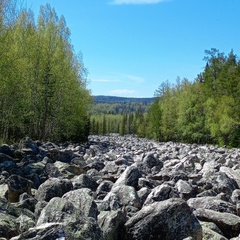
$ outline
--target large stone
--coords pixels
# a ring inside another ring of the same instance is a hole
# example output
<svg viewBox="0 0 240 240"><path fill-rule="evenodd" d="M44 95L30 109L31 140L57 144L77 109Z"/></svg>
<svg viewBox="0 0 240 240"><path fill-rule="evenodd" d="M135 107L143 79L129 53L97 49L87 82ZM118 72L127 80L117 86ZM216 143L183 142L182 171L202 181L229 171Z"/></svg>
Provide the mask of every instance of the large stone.
<svg viewBox="0 0 240 240"><path fill-rule="evenodd" d="M175 193L173 187L166 183L164 183L154 188L151 192L146 199L144 203L144 205L147 205L152 204L152 203L161 201L166 200L170 198L177 197L177 194Z"/></svg>
<svg viewBox="0 0 240 240"><path fill-rule="evenodd" d="M193 189L191 185L186 181L179 179L176 184L176 187L181 198L183 198L185 200L190 199L188 198L192 197L193 193Z"/></svg>
<svg viewBox="0 0 240 240"><path fill-rule="evenodd" d="M122 240L122 239L124 232L124 225L126 221L126 214L121 210L117 210L115 211L102 211L98 216L98 222L99 226L103 232L104 239L107 240Z"/></svg>
<svg viewBox="0 0 240 240"><path fill-rule="evenodd" d="M112 196L115 195L119 201L119 206L125 206L127 205L132 206L138 208L140 208L142 204L141 205L141 200L140 200L134 187L125 185L121 185L123 186L120 186L113 188L112 189L106 196L103 200L104 201L112 202Z"/></svg>
<svg viewBox="0 0 240 240"><path fill-rule="evenodd" d="M105 180L101 182L96 190L96 192L98 199L103 199L108 193L111 189L113 185L113 182L106 180Z"/></svg>
<svg viewBox="0 0 240 240"><path fill-rule="evenodd" d="M140 172L138 167L134 164L130 166L126 168L126 169L121 175L117 181L115 183L113 187L113 188L117 187L121 185L126 185L134 187L136 189L138 185L138 179L142 176L141 172Z"/></svg>
<svg viewBox="0 0 240 240"><path fill-rule="evenodd" d="M0 147L0 153L3 153L10 156L10 157L14 157L14 153L10 146L6 144L2 144Z"/></svg>
<svg viewBox="0 0 240 240"><path fill-rule="evenodd" d="M57 197L53 197L42 210L36 225L39 226L45 223L55 222L60 223L64 223L66 224L71 221L74 222L80 219L81 213L80 209L74 206L71 202L66 199L61 198Z"/></svg>
<svg viewBox="0 0 240 240"><path fill-rule="evenodd" d="M229 195L231 195L234 190L239 188L237 183L234 178L229 177L225 172L221 172L221 171L215 175L213 183L213 190L218 193L222 193L220 192L227 193Z"/></svg>
<svg viewBox="0 0 240 240"><path fill-rule="evenodd" d="M193 208L196 209L202 208L205 209L209 209L220 212L226 212L234 214L236 214L236 206L235 206L232 204L222 200L215 197L210 197L202 197L192 198L187 201L188 205Z"/></svg>
<svg viewBox="0 0 240 240"><path fill-rule="evenodd" d="M221 172L225 173L228 177L235 180L238 185L238 188L240 188L240 169L234 170L228 167L222 166L220 168L220 172Z"/></svg>
<svg viewBox="0 0 240 240"><path fill-rule="evenodd" d="M16 222L18 226L19 232L22 233L26 231L28 231L29 228L34 227L35 227L35 223L34 219L33 219L30 217L26 215L22 214L16 219Z"/></svg>
<svg viewBox="0 0 240 240"><path fill-rule="evenodd" d="M64 179L50 178L42 184L39 187L37 191L35 196L38 201L49 201L54 197L61 197L67 192L73 190L73 185L71 181L66 179Z"/></svg>
<svg viewBox="0 0 240 240"><path fill-rule="evenodd" d="M143 165L144 171L146 171L148 173L154 173L152 174L159 172L163 167L163 162L159 160L159 159L154 152L149 152L151 153L147 153L143 160Z"/></svg>
<svg viewBox="0 0 240 240"><path fill-rule="evenodd" d="M25 193L31 194L31 190L32 182L27 179L17 175L11 175L8 180L8 200L11 204L13 202L17 202L19 201L19 197L22 193L27 192Z"/></svg>
<svg viewBox="0 0 240 240"><path fill-rule="evenodd" d="M21 151L21 152L25 153L29 153L38 154L40 151L36 143L29 137L24 137L26 138L21 139L18 146Z"/></svg>
<svg viewBox="0 0 240 240"><path fill-rule="evenodd" d="M3 237L9 239L19 234L18 230L17 221L16 223L16 218L8 214L0 212L0 237Z"/></svg>
<svg viewBox="0 0 240 240"><path fill-rule="evenodd" d="M204 226L202 227L203 231L203 239L207 239L222 240L229 240L220 234L214 231L207 227Z"/></svg>
<svg viewBox="0 0 240 240"><path fill-rule="evenodd" d="M240 232L240 217L237 216L233 214L227 213L218 212L213 210L205 209L198 209L194 211L194 214L199 220L204 221L211 222L215 223L218 227L223 233L225 237L230 238L237 237Z"/></svg>
<svg viewBox="0 0 240 240"><path fill-rule="evenodd" d="M76 208L73 203L64 198L55 197L49 201L47 205L42 210L37 222L36 227L45 226L46 223L61 223L62 228L60 228L64 230L64 235L60 236L68 239L103 239L101 231L97 224L96 220L90 217L86 217L77 206ZM48 238L51 239L56 239L54 238Z"/></svg>
<svg viewBox="0 0 240 240"><path fill-rule="evenodd" d="M190 236L196 240L202 240L202 229L200 224L196 218L192 213L191 210L184 200L174 198L163 201L154 203L144 207L125 223L126 231L125 239L130 240L151 240L155 239L174 240L180 240Z"/></svg>
<svg viewBox="0 0 240 240"><path fill-rule="evenodd" d="M66 240L78 240L104 240L103 237L102 233L96 222L91 219L90 218L87 222L85 221L80 220L73 223L74 222L69 222L69 224L55 223L57 222L51 223L46 223L36 227L32 228L18 236L10 239L13 240Z"/></svg>
<svg viewBox="0 0 240 240"><path fill-rule="evenodd" d="M58 171L65 176L70 179L74 177L75 175L79 175L86 172L86 169L81 167L82 166L76 165L75 165L59 161L56 161L54 164L55 167L57 167Z"/></svg>
<svg viewBox="0 0 240 240"><path fill-rule="evenodd" d="M98 211L97 206L95 202L93 197L93 193L90 189L86 188L81 188L83 189L74 190L64 194L62 198L67 200L73 204L76 208L80 209L81 213L85 215L87 217L92 217L95 219L97 219Z"/></svg>
<svg viewBox="0 0 240 240"><path fill-rule="evenodd" d="M96 191L96 190L98 186L98 185L94 179L90 176L86 174L82 174L78 176L73 179L72 178L73 186L74 189L87 188L91 189L92 191Z"/></svg>
<svg viewBox="0 0 240 240"><path fill-rule="evenodd" d="M0 198L6 198L7 196L8 189L8 185L4 183L5 184L0 184Z"/></svg>

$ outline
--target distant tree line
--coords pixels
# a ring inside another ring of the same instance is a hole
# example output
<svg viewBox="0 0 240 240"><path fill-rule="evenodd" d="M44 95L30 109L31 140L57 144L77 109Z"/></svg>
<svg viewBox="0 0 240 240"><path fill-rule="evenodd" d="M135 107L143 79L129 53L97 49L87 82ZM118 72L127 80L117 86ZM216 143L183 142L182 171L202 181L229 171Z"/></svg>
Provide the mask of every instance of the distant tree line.
<svg viewBox="0 0 240 240"><path fill-rule="evenodd" d="M89 129L88 107L91 100L89 92L86 88L86 70L83 64L81 57L76 55L70 42L70 31L66 25L64 17L58 17L54 10L49 4L41 7L36 22L32 10L22 8L17 0L0 0L0 138L5 141L12 140L28 135L35 139L50 140L65 140L69 139L78 141L86 139Z"/></svg>
<svg viewBox="0 0 240 240"><path fill-rule="evenodd" d="M123 102L103 103L95 102L92 107L91 106L90 113L91 115L102 114L121 114L134 113L140 110L141 108L141 112L147 112L151 104L152 103L138 102Z"/></svg>
<svg viewBox="0 0 240 240"><path fill-rule="evenodd" d="M145 137L146 133L145 131L146 127L146 118L147 114L143 112L141 108L139 108L136 112L132 112L119 114L102 114L92 115L90 119L91 119L91 133L94 134L99 134L118 133L121 135L132 134L136 134L140 137Z"/></svg>
<svg viewBox="0 0 240 240"><path fill-rule="evenodd" d="M125 97L111 96L99 95L95 95L97 96L93 96L93 99L94 103L124 103L122 104L131 103L138 103L146 105L151 104L154 100L154 98L141 98Z"/></svg>

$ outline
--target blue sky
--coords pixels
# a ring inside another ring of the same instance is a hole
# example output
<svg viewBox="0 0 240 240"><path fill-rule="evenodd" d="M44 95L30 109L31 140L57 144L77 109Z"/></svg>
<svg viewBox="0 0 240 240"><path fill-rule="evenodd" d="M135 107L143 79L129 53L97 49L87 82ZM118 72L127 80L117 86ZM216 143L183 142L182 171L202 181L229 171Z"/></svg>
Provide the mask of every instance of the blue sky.
<svg viewBox="0 0 240 240"><path fill-rule="evenodd" d="M58 16L64 15L67 25L71 31L71 42L76 53L82 52L83 61L89 73L88 77L89 81L88 87L94 95L106 95L130 97L152 97L155 91L161 83L167 80L174 83L177 77L193 80L202 71L205 65L204 59L204 50L214 47L227 54L233 49L235 54L240 55L240 0L45 0L26 0L28 7L32 8L37 17L40 6L49 3L55 10Z"/></svg>

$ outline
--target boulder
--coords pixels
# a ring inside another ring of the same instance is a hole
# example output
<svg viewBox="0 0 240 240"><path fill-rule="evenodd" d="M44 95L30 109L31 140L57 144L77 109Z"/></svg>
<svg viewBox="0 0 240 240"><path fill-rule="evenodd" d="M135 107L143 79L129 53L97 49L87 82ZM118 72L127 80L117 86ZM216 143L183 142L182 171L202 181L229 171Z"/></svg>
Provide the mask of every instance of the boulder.
<svg viewBox="0 0 240 240"><path fill-rule="evenodd" d="M25 192L26 193L21 194L19 198L19 207L27 209L33 212L35 211L35 205L37 204L37 200L31 195L30 195Z"/></svg>
<svg viewBox="0 0 240 240"><path fill-rule="evenodd" d="M163 163L154 152L149 152L151 153L147 153L143 160L142 164L144 169L147 173L151 173L154 174L160 171L163 167Z"/></svg>
<svg viewBox="0 0 240 240"><path fill-rule="evenodd" d="M6 154L7 155L11 157L14 157L14 152L8 144L2 144L0 147L0 153Z"/></svg>
<svg viewBox="0 0 240 240"><path fill-rule="evenodd" d="M141 200L140 200L134 187L125 185L121 185L123 186L118 186L114 188L111 189L111 190L106 196L103 200L104 201L110 202L111 205L112 200L112 198L115 194L115 196L118 201L118 206L125 206L127 205L139 208L141 207Z"/></svg>
<svg viewBox="0 0 240 240"><path fill-rule="evenodd" d="M215 197L208 196L206 197L202 197L192 198L187 201L187 204L191 207L195 209L199 209L200 208L213 210L219 212L225 212L229 213L236 214L236 206L228 202L222 200Z"/></svg>
<svg viewBox="0 0 240 240"><path fill-rule="evenodd" d="M63 237L67 239L103 239L102 232L99 227L95 219L91 218L92 217L87 217L81 212L80 208L76 207L72 202L65 198L54 197L56 198L52 198L42 210L37 222L36 227L40 228L41 226L45 226L46 223L61 223L61 228L64 233Z"/></svg>
<svg viewBox="0 0 240 240"><path fill-rule="evenodd" d="M54 197L62 197L65 193L70 191L73 190L73 185L71 181L67 179L50 178L42 184L39 187L37 191L35 196L38 201L49 201Z"/></svg>
<svg viewBox="0 0 240 240"><path fill-rule="evenodd" d="M122 185L126 185L134 187L136 189L138 185L138 179L142 176L141 172L140 172L138 167L134 164L130 166L126 168L126 169L121 175L115 183L113 187L114 188Z"/></svg>
<svg viewBox="0 0 240 240"><path fill-rule="evenodd" d="M194 211L194 214L199 220L204 221L211 222L215 223L218 227L223 233L225 237L230 238L236 237L239 235L240 231L240 217L230 213L225 213L214 211L215 210L203 209L202 208Z"/></svg>
<svg viewBox="0 0 240 240"><path fill-rule="evenodd" d="M96 194L98 199L103 199L110 191L113 185L113 182L112 182L108 180L105 180L101 182L96 190Z"/></svg>
<svg viewBox="0 0 240 240"><path fill-rule="evenodd" d="M207 239L222 240L229 240L226 238L222 235L214 231L207 227L203 226L202 227L203 235L203 239Z"/></svg>
<svg viewBox="0 0 240 240"><path fill-rule="evenodd" d="M61 174L69 179L73 178L75 175L79 175L86 172L86 169L81 167L82 166L76 165L75 165L59 161L56 161L54 164L55 168L56 166L58 170Z"/></svg>
<svg viewBox="0 0 240 240"><path fill-rule="evenodd" d="M90 189L86 188L82 188L82 189L75 190L68 192L65 194L64 194L62 198L67 200L70 202L77 208L82 212L80 213L84 215L87 217L91 217L95 219L97 219L98 211L98 209L93 197L93 193Z"/></svg>
<svg viewBox="0 0 240 240"><path fill-rule="evenodd" d="M55 222L59 223L63 223L67 224L69 222L74 222L80 219L81 213L80 209L74 206L74 204L66 199L61 198L57 197L53 197L42 210L38 219L37 222L36 226L39 226L45 223Z"/></svg>
<svg viewBox="0 0 240 240"><path fill-rule="evenodd" d="M18 147L23 154L25 153L26 154L38 154L40 151L36 143L29 137L24 137L26 138L21 139L19 143Z"/></svg>
<svg viewBox="0 0 240 240"><path fill-rule="evenodd" d="M229 195L231 195L234 190L239 188L237 183L234 178L229 177L225 172L223 172L219 171L214 177L212 181L213 186L213 190L218 193L222 193L220 192L227 193Z"/></svg>
<svg viewBox="0 0 240 240"><path fill-rule="evenodd" d="M132 239L141 240L161 239L170 240L181 240L185 238L190 236L196 240L202 240L202 229L200 224L196 218L192 213L190 208L185 201L180 199L173 198L164 201L152 203L152 204L145 206L131 218L127 221L125 225L126 229L125 240L134 240Z"/></svg>
<svg viewBox="0 0 240 240"><path fill-rule="evenodd" d="M94 179L90 176L86 174L82 174L72 179L73 185L73 187L74 189L87 188L91 189L92 191L96 191L96 190L98 186L98 185Z"/></svg>
<svg viewBox="0 0 240 240"><path fill-rule="evenodd" d="M16 220L16 218L11 215L1 212L0 213L0 236L5 238L10 239L10 238L15 236L19 234L18 226Z"/></svg>
<svg viewBox="0 0 240 240"><path fill-rule="evenodd" d="M49 239L50 240L54 239L55 240L66 239L93 240L104 240L102 233L95 221L94 221L90 218L87 223L84 221L80 220L73 223L74 222L69 222L69 224L55 223L57 222L50 223L46 223L36 227L32 228L31 228L27 231L15 237L11 238L11 240L34 240L32 239L41 240L45 240Z"/></svg>
<svg viewBox="0 0 240 240"><path fill-rule="evenodd" d="M98 222L99 226L103 232L104 239L107 240L122 240L122 238L124 235L124 225L126 221L126 214L121 210L117 210L115 211L102 211L98 216Z"/></svg>
<svg viewBox="0 0 240 240"><path fill-rule="evenodd" d="M26 193L31 195L31 190L32 182L31 182L27 179L17 175L11 175L8 179L8 200L11 204L13 202L17 202L19 201L19 197L22 193L26 192Z"/></svg>
<svg viewBox="0 0 240 240"><path fill-rule="evenodd" d="M192 197L193 193L193 189L191 185L188 182L181 179L179 179L176 184L176 187L178 191L180 197L185 200L190 199L188 198Z"/></svg>
<svg viewBox="0 0 240 240"><path fill-rule="evenodd" d="M148 196L145 201L143 205L145 206L151 204L155 202L157 202L169 199L170 198L177 197L177 193L175 193L173 188L168 183L164 183L152 189L151 193Z"/></svg>
<svg viewBox="0 0 240 240"><path fill-rule="evenodd" d="M7 198L8 186L6 183L2 183L4 184L0 184L0 198Z"/></svg>
<svg viewBox="0 0 240 240"><path fill-rule="evenodd" d="M22 232L28 231L29 228L35 227L35 223L34 219L33 219L30 217L26 215L22 214L16 219L16 222L18 226L19 233L24 233Z"/></svg>
<svg viewBox="0 0 240 240"><path fill-rule="evenodd" d="M232 179L237 183L238 187L239 190L240 186L240 169L234 170L228 167L222 166L220 168L220 172L221 172L225 173L228 177Z"/></svg>

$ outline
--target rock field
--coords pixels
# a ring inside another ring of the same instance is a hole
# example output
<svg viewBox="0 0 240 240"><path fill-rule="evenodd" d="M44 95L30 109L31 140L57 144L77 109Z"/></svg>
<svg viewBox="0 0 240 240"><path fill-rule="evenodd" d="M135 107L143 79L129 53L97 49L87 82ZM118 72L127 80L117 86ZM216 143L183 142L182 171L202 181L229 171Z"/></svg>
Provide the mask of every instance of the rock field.
<svg viewBox="0 0 240 240"><path fill-rule="evenodd" d="M105 136L89 136L89 142L81 144L66 143L62 144L47 142L34 141L27 137L21 140L18 144L10 145L4 144L0 146L0 240L78 240L191 240L212 239L216 240L235 239L240 239L240 149L230 149L209 145L186 144L169 142L165 143L159 143L151 140L138 138L134 136L120 136L113 134Z"/></svg>

